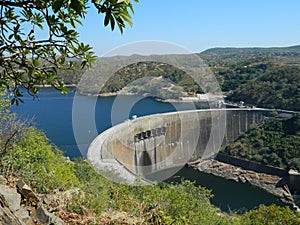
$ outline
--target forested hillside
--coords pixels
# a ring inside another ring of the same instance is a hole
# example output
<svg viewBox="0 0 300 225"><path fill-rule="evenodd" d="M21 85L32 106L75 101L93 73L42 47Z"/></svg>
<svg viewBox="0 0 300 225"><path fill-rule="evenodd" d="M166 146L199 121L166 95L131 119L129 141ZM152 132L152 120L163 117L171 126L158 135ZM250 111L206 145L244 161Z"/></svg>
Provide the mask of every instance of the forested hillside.
<svg viewBox="0 0 300 225"><path fill-rule="evenodd" d="M233 69L228 69L224 71L219 71L219 75L224 79L222 86L223 91L228 91L227 100L234 102L244 101L247 104L254 105L258 107L285 109L300 111L300 67L296 66L284 65L270 63L268 64L257 64L243 67L243 68L236 67Z"/></svg>
<svg viewBox="0 0 300 225"><path fill-rule="evenodd" d="M228 47L222 48L211 48L201 53L203 54L209 54L224 55L228 55L247 54L253 54L257 55L261 54L270 55L284 56L289 55L287 56L296 55L300 56L300 45L296 46L286 47L280 47L260 48L255 47L251 48L237 48L231 47L233 48Z"/></svg>
<svg viewBox="0 0 300 225"><path fill-rule="evenodd" d="M300 171L300 155L299 151L300 143L300 115L299 113L288 119L270 119L263 124L251 130L243 135L234 142L226 147L223 151L223 153L236 157L250 160L269 165L286 169L295 169Z"/></svg>
<svg viewBox="0 0 300 225"><path fill-rule="evenodd" d="M238 102L243 101L247 105L270 108L276 108L300 111L300 46L283 48L217 48L208 50L198 54L212 70L219 82L221 89L227 97L227 101ZM139 62L123 68L115 73L105 84L100 93L106 93L117 92L123 90L123 92L140 93L153 92L152 95L158 95L161 97L177 99L182 96L192 96L198 93L202 93L201 89L192 78L183 71L170 65L154 62ZM84 72L75 71L71 73L60 72L62 79L68 84L78 83ZM87 85L85 91L92 94L99 94L99 89L96 81L91 85ZM146 77L152 77L146 82L137 82ZM167 83L159 80L167 81ZM161 93L157 93L158 89Z"/></svg>
<svg viewBox="0 0 300 225"><path fill-rule="evenodd" d="M188 94L201 93L201 89L194 80L183 71L171 65L155 62L141 62L139 63L133 64L127 67L120 70L113 76L107 81L105 87L101 91L101 93L110 92L115 92L120 90L134 81L146 77L160 77L182 87ZM139 92L139 87L136 87L136 92ZM157 86L156 89L160 89Z"/></svg>

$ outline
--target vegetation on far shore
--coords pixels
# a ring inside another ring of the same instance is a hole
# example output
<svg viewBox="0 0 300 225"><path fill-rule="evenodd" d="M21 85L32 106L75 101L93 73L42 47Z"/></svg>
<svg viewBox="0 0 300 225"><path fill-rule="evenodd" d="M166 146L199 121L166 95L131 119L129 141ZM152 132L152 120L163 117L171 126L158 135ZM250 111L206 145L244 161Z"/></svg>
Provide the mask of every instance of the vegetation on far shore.
<svg viewBox="0 0 300 225"><path fill-rule="evenodd" d="M300 144L300 113L296 113L292 118L284 119L273 118L266 121L262 124L248 131L232 143L225 147L223 153L236 157L251 160L259 163L282 168L287 170L292 169L300 171L300 154L299 150Z"/></svg>
<svg viewBox="0 0 300 225"><path fill-rule="evenodd" d="M242 101L249 105L253 105L259 107L283 109L300 111L300 66L299 56L300 58L299 46L294 47L269 49L260 48L254 49L214 49L198 54L211 69L219 82L221 89L226 96L226 101L238 102ZM115 93L121 91L136 93L150 93L155 96L166 99L170 98L177 99L183 96L193 96L198 93L203 93L203 91L195 81L183 71L173 66L155 62L142 62L130 65L116 72L105 84L99 93L99 85L96 77L89 83L84 86L84 92L92 94L108 93ZM63 81L67 84L75 84L79 82L84 71L75 71L70 74L63 71L59 73ZM155 78L161 78L158 82ZM148 77L148 81L143 80Z"/></svg>
<svg viewBox="0 0 300 225"><path fill-rule="evenodd" d="M234 102L244 101L245 103L259 107L291 110L300 111L300 66L295 66L265 63L258 64L235 68L227 71L219 72L219 74L222 74L225 80L222 86L224 91L228 91L227 100Z"/></svg>

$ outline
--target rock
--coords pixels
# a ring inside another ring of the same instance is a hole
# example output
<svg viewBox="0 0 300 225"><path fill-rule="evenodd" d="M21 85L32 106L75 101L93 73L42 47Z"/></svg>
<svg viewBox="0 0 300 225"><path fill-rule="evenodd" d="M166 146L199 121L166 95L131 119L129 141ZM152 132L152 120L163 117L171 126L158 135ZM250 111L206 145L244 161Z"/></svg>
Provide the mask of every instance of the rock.
<svg viewBox="0 0 300 225"><path fill-rule="evenodd" d="M22 195L24 198L31 202L38 203L40 200L37 194L34 192L32 190L24 181L20 179L21 180L18 180L17 184L18 190Z"/></svg>
<svg viewBox="0 0 300 225"><path fill-rule="evenodd" d="M250 170L245 170L239 167L213 160L211 163L207 163L205 168L201 167L202 163L193 165L191 166L200 170L200 171L222 177L226 179L235 181L236 182L243 182L243 183L247 182L254 186L261 188L265 190L270 193L279 197L286 202L292 202L290 198L287 196L284 197L284 193L283 188L278 188L283 186L278 184L283 178L275 175L260 173Z"/></svg>
<svg viewBox="0 0 300 225"><path fill-rule="evenodd" d="M253 180L250 176L246 176L243 178L247 181L245 182L251 183L249 184L255 183L255 178L253 182Z"/></svg>
<svg viewBox="0 0 300 225"><path fill-rule="evenodd" d="M246 183L247 180L242 176L239 176L238 178L239 182Z"/></svg>
<svg viewBox="0 0 300 225"><path fill-rule="evenodd" d="M33 225L34 223L27 210L26 210L22 208L20 208L20 211L19 209L16 213L15 211L15 216L25 223L27 225Z"/></svg>
<svg viewBox="0 0 300 225"><path fill-rule="evenodd" d="M233 177L231 178L227 178L225 179L231 180L237 182L239 182L239 179L237 177Z"/></svg>
<svg viewBox="0 0 300 225"><path fill-rule="evenodd" d="M262 176L264 177L260 177L259 182L260 180L260 184L261 183L269 185L268 184L276 185L277 182L274 178L266 176Z"/></svg>
<svg viewBox="0 0 300 225"><path fill-rule="evenodd" d="M293 202L294 201L293 198L290 193L284 192L283 191L283 195L286 200Z"/></svg>
<svg viewBox="0 0 300 225"><path fill-rule="evenodd" d="M14 224L19 225L32 225L34 224L27 211L20 206L21 200L21 195L17 193L16 189L7 187L8 186L0 185L0 224L5 225L10 225Z"/></svg>
<svg viewBox="0 0 300 225"><path fill-rule="evenodd" d="M58 203L56 201L56 197L55 199L54 195L48 194L44 194L46 195L39 195L40 199L42 199L43 203L47 205L49 207L54 208L58 207Z"/></svg>
<svg viewBox="0 0 300 225"><path fill-rule="evenodd" d="M4 207L3 209L0 205L0 224L3 225L13 225L11 224L18 225L24 225L24 223L23 222L18 220L18 218L14 216L14 214L9 210L11 209ZM1 200L0 198L0 203L2 204Z"/></svg>
<svg viewBox="0 0 300 225"><path fill-rule="evenodd" d="M47 211L44 207L40 206L38 206L36 212L36 216L39 221L44 225L49 225L54 224L59 225L63 225L64 223L59 217L55 216Z"/></svg>
<svg viewBox="0 0 300 225"><path fill-rule="evenodd" d="M0 197L4 203L5 206L10 208L13 212L15 212L20 209L21 198L20 194L17 193L16 189L10 188L3 185L0 185Z"/></svg>
<svg viewBox="0 0 300 225"><path fill-rule="evenodd" d="M231 173L233 174L231 175L238 176L240 175L240 171L235 171Z"/></svg>
<svg viewBox="0 0 300 225"><path fill-rule="evenodd" d="M50 224L51 222L51 214L45 209L41 206L38 206L37 210L36 211L36 216L42 224Z"/></svg>
<svg viewBox="0 0 300 225"><path fill-rule="evenodd" d="M249 171L247 175L249 178L257 180L259 179L259 175L257 173L250 171Z"/></svg>

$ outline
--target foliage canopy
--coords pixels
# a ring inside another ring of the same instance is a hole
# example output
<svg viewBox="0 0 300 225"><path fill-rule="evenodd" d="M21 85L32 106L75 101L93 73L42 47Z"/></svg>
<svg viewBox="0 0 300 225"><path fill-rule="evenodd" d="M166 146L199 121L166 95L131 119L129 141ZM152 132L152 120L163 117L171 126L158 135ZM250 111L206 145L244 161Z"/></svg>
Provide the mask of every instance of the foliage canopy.
<svg viewBox="0 0 300 225"><path fill-rule="evenodd" d="M5 0L0 2L0 87L4 87L14 94L13 103L18 103L21 99L22 94L19 89L20 86L26 88L30 94L35 95L38 91L40 85L49 84L63 92L67 91L65 85L57 75L57 70L66 70L75 68L74 60L79 59L81 63L81 69L90 64L95 57L90 46L79 41L79 35L75 28L79 25L82 25L82 21L87 13L90 6L96 8L99 14L104 14L104 27L109 25L113 31L117 25L121 33L127 24L132 26L131 15L134 11L130 0L72 0L68 1L60 0Z"/></svg>

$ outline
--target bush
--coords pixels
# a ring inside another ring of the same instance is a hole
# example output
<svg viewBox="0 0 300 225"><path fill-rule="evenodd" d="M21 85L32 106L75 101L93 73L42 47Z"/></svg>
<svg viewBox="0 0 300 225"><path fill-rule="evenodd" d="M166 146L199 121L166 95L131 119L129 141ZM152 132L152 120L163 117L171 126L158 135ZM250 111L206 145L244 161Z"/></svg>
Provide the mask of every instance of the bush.
<svg viewBox="0 0 300 225"><path fill-rule="evenodd" d="M130 186L122 185L116 186L112 192L113 194L113 205L116 209L131 212L135 216L141 217L150 224L232 224L229 218L223 214L216 208L211 205L209 200L212 196L210 191L202 187L198 187L189 181L183 181L179 184L168 184L160 183L156 185L142 186Z"/></svg>
<svg viewBox="0 0 300 225"><path fill-rule="evenodd" d="M299 225L300 223L300 218L292 211L287 207L283 208L275 205L266 206L261 204L258 208L245 213L240 219L242 224L253 225L285 225Z"/></svg>
<svg viewBox="0 0 300 225"><path fill-rule="evenodd" d="M84 194L80 193L73 197L68 204L68 210L79 214L85 214L88 212L93 214L100 215L103 211L109 207L111 191L112 182L104 178L97 173L96 169L91 166L82 158L79 158L74 160L74 172L81 185L81 190Z"/></svg>
<svg viewBox="0 0 300 225"><path fill-rule="evenodd" d="M3 155L1 159L1 172L5 175L12 175L23 179L39 192L42 193L50 192L55 189L66 190L72 188L80 183L74 173L73 164L67 162L62 153L54 146L50 144L45 134L31 127L22 133L22 138L15 147L6 154Z"/></svg>

